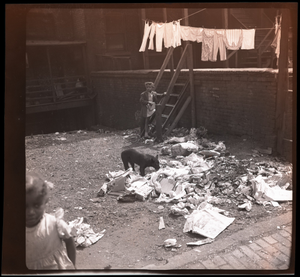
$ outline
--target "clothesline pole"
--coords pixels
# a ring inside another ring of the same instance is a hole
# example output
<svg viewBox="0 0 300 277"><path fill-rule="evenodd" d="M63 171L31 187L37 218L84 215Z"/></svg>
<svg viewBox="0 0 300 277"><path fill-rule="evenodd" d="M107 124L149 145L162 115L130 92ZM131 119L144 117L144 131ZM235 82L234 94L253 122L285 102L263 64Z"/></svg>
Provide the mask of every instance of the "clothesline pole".
<svg viewBox="0 0 300 277"><path fill-rule="evenodd" d="M228 9L223 9L223 21L224 29L228 29ZM229 68L229 62L227 58L225 62L225 67L228 68ZM226 47L226 57L228 57L228 51Z"/></svg>
<svg viewBox="0 0 300 277"><path fill-rule="evenodd" d="M277 89L276 112L276 120L277 142L276 149L280 156L283 152L284 125L284 121L285 105L286 100L288 91L288 25L289 9L282 9L281 33L280 46L280 51L278 63L278 78Z"/></svg>
<svg viewBox="0 0 300 277"><path fill-rule="evenodd" d="M192 46L190 43L188 46L187 61L189 72L190 91L191 101L191 115L192 121L191 119L192 124L192 128L195 128L196 126L196 117L195 104L194 85L194 81L193 62L193 57Z"/></svg>

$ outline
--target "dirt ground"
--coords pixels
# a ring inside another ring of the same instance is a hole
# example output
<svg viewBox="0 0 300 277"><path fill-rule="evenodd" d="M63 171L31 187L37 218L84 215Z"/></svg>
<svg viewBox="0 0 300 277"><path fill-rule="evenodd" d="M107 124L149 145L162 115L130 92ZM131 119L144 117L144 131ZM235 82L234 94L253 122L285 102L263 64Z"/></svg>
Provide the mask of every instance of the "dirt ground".
<svg viewBox="0 0 300 277"><path fill-rule="evenodd" d="M174 159L169 156L162 156L160 151L162 144L146 144L135 136L139 130L117 131L103 128L92 130L81 130L64 133L45 134L26 137L26 170L38 170L46 179L54 184L46 212L53 213L59 206L65 210L65 222L71 221L82 216L95 232L99 232L105 229L105 234L99 241L87 248L77 248L77 269L139 269L149 264L166 264L169 258L191 249L196 246L187 246L185 243L202 239L200 235L182 232L186 219L182 216L175 216L170 213L171 203L155 203L153 198L142 201L129 202L123 203L117 200L117 196L107 195L97 198L97 193L105 181L107 173L124 169L120 156L123 149L134 148L140 151L154 155L159 154L160 159L169 160ZM215 238L214 244L224 239L229 235L252 224L278 215L292 209L292 202L283 202L277 207L254 204L251 211L240 209L233 202L214 205L229 212L229 217L235 217L234 222ZM227 150L238 159L252 159L256 161L274 161L283 165L290 164L271 155L255 155L253 151L258 145L246 137L212 136L208 134L207 137L214 142L223 141ZM163 242L170 238L175 238L182 247L170 249L163 247ZM165 229L158 230L160 216L164 219ZM151 172L155 169L147 168L146 173Z"/></svg>

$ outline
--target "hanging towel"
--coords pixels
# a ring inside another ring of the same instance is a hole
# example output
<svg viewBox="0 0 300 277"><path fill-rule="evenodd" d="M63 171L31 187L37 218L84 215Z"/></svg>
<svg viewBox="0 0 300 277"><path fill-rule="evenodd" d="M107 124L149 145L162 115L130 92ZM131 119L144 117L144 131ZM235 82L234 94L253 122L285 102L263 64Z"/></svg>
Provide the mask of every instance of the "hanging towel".
<svg viewBox="0 0 300 277"><path fill-rule="evenodd" d="M215 29L203 29L202 46L201 60L204 61L214 61L213 58L214 37L215 33Z"/></svg>
<svg viewBox="0 0 300 277"><path fill-rule="evenodd" d="M165 24L158 24L157 22L155 30L156 36L156 50L157 52L161 52L162 50L163 37L164 37Z"/></svg>
<svg viewBox="0 0 300 277"><path fill-rule="evenodd" d="M169 48L169 47L173 46L174 40L174 35L173 24L171 21L170 23L166 23L165 25L164 40L164 46L165 48Z"/></svg>
<svg viewBox="0 0 300 277"><path fill-rule="evenodd" d="M202 42L202 36L203 28L192 27L188 26L180 26L180 31L181 39L184 41L193 41Z"/></svg>
<svg viewBox="0 0 300 277"><path fill-rule="evenodd" d="M213 56L213 61L216 61L217 59L217 54L219 50L220 52L220 60L223 61L227 59L226 50L225 44L224 41L225 30L223 29L216 29L215 32L214 39Z"/></svg>
<svg viewBox="0 0 300 277"><path fill-rule="evenodd" d="M243 39L241 49L245 49L249 50L250 49L254 49L255 47L255 29L251 29L247 30L243 30Z"/></svg>
<svg viewBox="0 0 300 277"><path fill-rule="evenodd" d="M144 31L143 39L142 42L141 46L139 50L139 52L144 52L146 47L148 36L149 38L150 29L151 31L152 23L150 26L148 22L145 22Z"/></svg>
<svg viewBox="0 0 300 277"><path fill-rule="evenodd" d="M151 25L150 40L148 49L153 50L154 50L154 44L153 40L156 30L156 24L154 21Z"/></svg>
<svg viewBox="0 0 300 277"><path fill-rule="evenodd" d="M242 29L225 29L225 31L224 42L228 50L237 50L241 47L243 39L243 33Z"/></svg>

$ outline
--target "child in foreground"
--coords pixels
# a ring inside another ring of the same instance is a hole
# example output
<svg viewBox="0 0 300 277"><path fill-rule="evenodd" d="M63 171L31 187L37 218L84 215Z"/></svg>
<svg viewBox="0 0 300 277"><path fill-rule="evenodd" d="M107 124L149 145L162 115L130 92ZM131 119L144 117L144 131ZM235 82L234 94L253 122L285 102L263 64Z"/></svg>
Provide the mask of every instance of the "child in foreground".
<svg viewBox="0 0 300 277"><path fill-rule="evenodd" d="M68 228L64 228L67 224L63 222L65 224L58 223L56 217L45 212L45 208L49 198L49 183L43 179L36 173L27 173L26 178L26 262L27 268L36 270L41 269L51 270L52 269L75 269L76 255L76 249L73 237L72 237Z"/></svg>

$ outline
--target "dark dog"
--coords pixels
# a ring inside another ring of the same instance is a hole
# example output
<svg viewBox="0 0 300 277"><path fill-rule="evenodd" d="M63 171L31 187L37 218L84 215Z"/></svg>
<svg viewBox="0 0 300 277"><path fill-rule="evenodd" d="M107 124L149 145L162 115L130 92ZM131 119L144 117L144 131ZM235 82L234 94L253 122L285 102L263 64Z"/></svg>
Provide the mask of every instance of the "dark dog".
<svg viewBox="0 0 300 277"><path fill-rule="evenodd" d="M141 176L145 176L145 168L148 167L152 167L156 169L157 170L160 168L158 159L158 155L155 157L151 155L147 154L140 153L137 151L133 149L126 149L128 150L124 150L121 154L121 157L126 171L129 167L128 163L130 164L133 170L134 170L134 164L135 164L139 165L140 169L140 174Z"/></svg>

